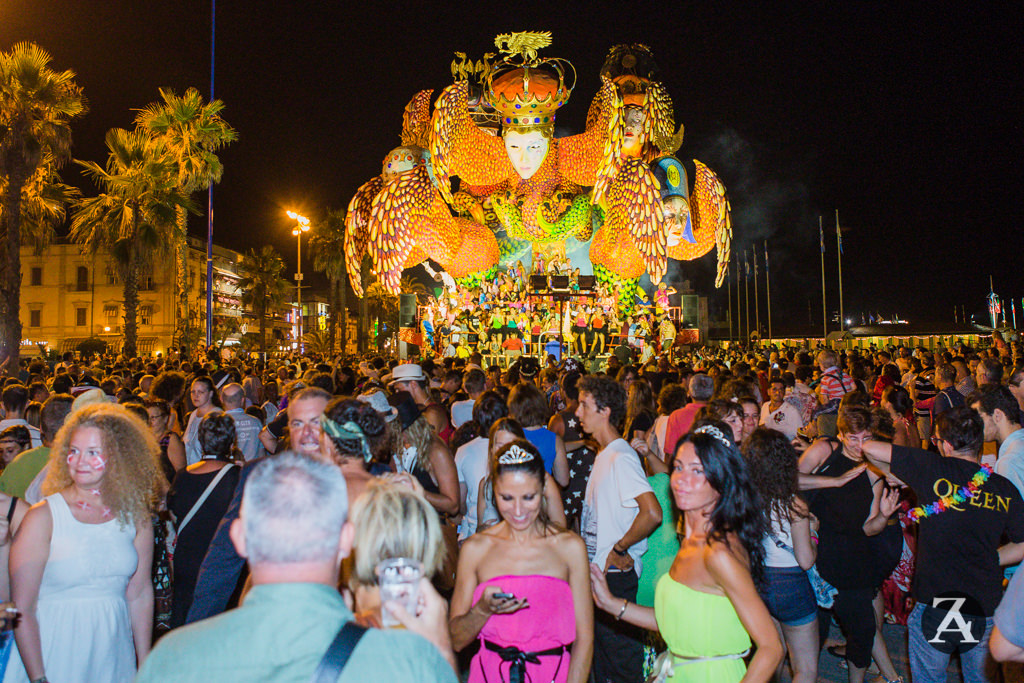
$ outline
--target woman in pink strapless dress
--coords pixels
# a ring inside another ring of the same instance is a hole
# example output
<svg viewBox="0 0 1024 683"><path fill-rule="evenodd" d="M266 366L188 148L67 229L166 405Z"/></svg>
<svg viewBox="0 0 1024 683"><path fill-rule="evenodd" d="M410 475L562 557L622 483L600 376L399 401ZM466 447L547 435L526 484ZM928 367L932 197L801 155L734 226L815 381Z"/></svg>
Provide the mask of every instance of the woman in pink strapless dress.
<svg viewBox="0 0 1024 683"><path fill-rule="evenodd" d="M531 442L518 438L495 452L490 467L495 503L502 521L469 537L461 548L451 609L451 630L454 649L461 650L477 639L481 647L470 664L469 683L499 683L531 682L584 683L588 680L593 648L593 609L585 544L580 537L550 523L543 509L545 470L542 458Z"/></svg>

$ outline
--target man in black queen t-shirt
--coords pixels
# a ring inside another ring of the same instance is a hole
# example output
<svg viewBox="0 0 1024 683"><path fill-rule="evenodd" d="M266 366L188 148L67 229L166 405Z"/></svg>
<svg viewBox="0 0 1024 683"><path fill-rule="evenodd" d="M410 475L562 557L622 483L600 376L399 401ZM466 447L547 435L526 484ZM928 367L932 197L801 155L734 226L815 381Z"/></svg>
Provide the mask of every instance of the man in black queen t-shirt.
<svg viewBox="0 0 1024 683"><path fill-rule="evenodd" d="M917 603L908 621L909 661L914 683L945 682L949 654L934 646L922 627L922 618L929 624L936 618L925 609L950 610L959 609L947 596L953 594L966 597L981 607L986 625L983 637L971 630L979 642L971 648L960 648L965 682L993 680L991 665L986 672L987 645L995 610L1002 596L1002 565L1018 563L1024 555L1024 501L1012 482L993 472L986 477L977 494L958 504L948 500L982 471L979 456L983 440L984 425L978 412L964 406L947 410L939 416L935 440L940 454L876 441L864 442L863 453L867 459L913 488L922 507L944 498L951 504L943 511L928 514L919 520L916 572L912 593ZM938 628L945 634L956 631L960 614L950 617L945 610L938 613L942 617L929 627L931 633ZM1011 543L999 547L1005 536Z"/></svg>

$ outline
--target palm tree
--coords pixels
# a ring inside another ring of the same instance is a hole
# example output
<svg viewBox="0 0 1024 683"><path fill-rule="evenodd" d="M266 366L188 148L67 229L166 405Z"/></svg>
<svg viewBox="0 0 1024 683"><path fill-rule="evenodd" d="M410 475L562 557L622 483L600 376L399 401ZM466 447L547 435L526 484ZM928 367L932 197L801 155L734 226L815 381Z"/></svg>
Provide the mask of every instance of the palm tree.
<svg viewBox="0 0 1024 683"><path fill-rule="evenodd" d="M24 189L41 164L49 163L54 170L70 158L71 138L70 120L87 112L87 104L80 87L75 83L75 72L68 70L58 72L50 69L51 56L33 43L18 43L8 53L0 53L0 175L7 181L0 203L3 208L3 224L7 241L7 254L3 286L3 310L0 315L7 322L2 341L8 350L10 367L17 367L21 339L20 304L21 270L20 258Z"/></svg>
<svg viewBox="0 0 1024 683"><path fill-rule="evenodd" d="M333 352L335 347L336 332L340 326L341 334L341 349L345 351L347 344L347 275L344 243L345 233L345 212L341 210L331 210L324 221L318 223L310 240L310 248L313 253L313 264L316 271L325 273L329 280L329 305L331 312L331 322L328 328L329 349Z"/></svg>
<svg viewBox="0 0 1024 683"><path fill-rule="evenodd" d="M363 294L359 299L359 323L357 327L357 347L359 353L365 353L367 345L367 339L369 328L369 309L366 293L369 286L374 280L371 271L370 256L364 255L362 261L359 275L361 288Z"/></svg>
<svg viewBox="0 0 1024 683"><path fill-rule="evenodd" d="M206 104L197 88L190 88L180 97L171 90L159 89L162 101L153 103L139 112L136 118L136 125L150 133L155 140L160 140L177 165L177 188L183 194L190 195L220 181L223 173L223 166L215 151L237 139L237 132L219 115L226 105L219 99ZM182 207L177 210L175 242L176 258L176 294L178 302L178 322L183 328L188 326L187 255L187 213Z"/></svg>
<svg viewBox="0 0 1024 683"><path fill-rule="evenodd" d="M429 293L426 287L420 281L408 276L403 276L400 280L400 292L404 294L414 294L418 304L425 300Z"/></svg>
<svg viewBox="0 0 1024 683"><path fill-rule="evenodd" d="M378 322L377 348L381 350L387 337L381 333L379 325L383 321L388 327L389 333L397 330L399 296L390 293L381 281L377 280L366 289L364 299L368 304Z"/></svg>
<svg viewBox="0 0 1024 683"><path fill-rule="evenodd" d="M23 187L21 199L21 242L31 244L39 254L52 241L56 227L64 222L66 215L66 207L76 202L82 194L79 189L62 183L51 156L47 154ZM0 195L5 194L7 187L7 179L0 175ZM4 207L0 202L0 225L3 225Z"/></svg>
<svg viewBox="0 0 1024 683"><path fill-rule="evenodd" d="M136 355L137 335L138 283L140 273L151 267L156 258L168 253L172 246L177 207L192 208L189 199L177 191L173 165L158 142L153 141L145 131L137 129L132 131L116 128L107 132L106 139L109 155L105 170L94 162L76 161L104 192L98 196L80 200L68 235L92 254L104 248L109 250L122 275L124 315L124 354L129 358Z"/></svg>
<svg viewBox="0 0 1024 683"><path fill-rule="evenodd" d="M290 287L287 281L280 277L285 266L281 257L272 246L264 245L260 251L251 248L243 257L240 268L244 275L237 287L243 292L242 299L243 304L254 308L259 321L259 342L261 351L266 352L266 316L268 307L275 308L281 305L285 300Z"/></svg>

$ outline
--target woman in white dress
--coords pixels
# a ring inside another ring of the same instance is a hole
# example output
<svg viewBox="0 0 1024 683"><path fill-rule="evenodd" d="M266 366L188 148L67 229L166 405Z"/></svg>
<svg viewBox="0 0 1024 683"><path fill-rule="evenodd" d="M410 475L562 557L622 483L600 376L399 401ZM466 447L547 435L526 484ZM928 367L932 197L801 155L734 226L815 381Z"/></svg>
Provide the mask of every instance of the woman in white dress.
<svg viewBox="0 0 1024 683"><path fill-rule="evenodd" d="M150 578L154 540L150 512L160 486L159 447L146 424L118 405L90 405L69 416L56 438L52 450L50 471L43 488L48 497L29 510L13 543L10 560L12 599L23 615L15 631L18 656L12 655L3 682L46 681L132 682L137 666L150 651L153 622L153 590Z"/></svg>

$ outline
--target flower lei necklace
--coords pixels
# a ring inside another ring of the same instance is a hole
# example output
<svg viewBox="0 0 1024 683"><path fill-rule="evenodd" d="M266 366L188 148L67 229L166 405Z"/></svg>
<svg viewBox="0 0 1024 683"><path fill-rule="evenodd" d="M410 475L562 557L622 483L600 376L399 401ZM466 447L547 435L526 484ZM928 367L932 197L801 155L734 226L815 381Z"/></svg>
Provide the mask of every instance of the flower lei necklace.
<svg viewBox="0 0 1024 683"><path fill-rule="evenodd" d="M959 505L969 499L975 497L993 472L993 467L988 464L982 464L980 470L974 474L969 483L952 494L929 504L916 507L907 512L906 517L911 522L943 512L951 507Z"/></svg>

